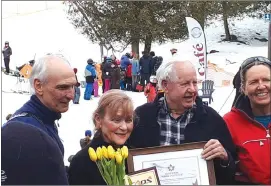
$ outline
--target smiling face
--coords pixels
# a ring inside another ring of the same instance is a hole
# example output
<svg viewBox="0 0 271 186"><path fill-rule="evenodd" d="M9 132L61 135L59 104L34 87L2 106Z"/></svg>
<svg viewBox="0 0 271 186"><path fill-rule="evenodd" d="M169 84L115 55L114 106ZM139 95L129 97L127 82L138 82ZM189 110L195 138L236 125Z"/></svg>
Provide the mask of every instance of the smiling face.
<svg viewBox="0 0 271 186"><path fill-rule="evenodd" d="M133 123L132 114L125 116L123 114L123 110L119 109L116 113L115 115L110 115L109 112L106 112L106 114L104 117L101 121L101 131L104 138L106 142L111 143L117 145L123 145L127 140L130 136L131 133L133 129Z"/></svg>
<svg viewBox="0 0 271 186"><path fill-rule="evenodd" d="M245 75L245 83L243 87L243 92L247 95L250 100L251 104L255 106L270 106L271 102L270 93L271 95L270 82L270 67L269 67L265 65L255 65L248 69Z"/></svg>
<svg viewBox="0 0 271 186"><path fill-rule="evenodd" d="M75 75L72 68L71 69L69 65L62 61L60 62L58 58L54 58L56 59L51 59L53 60L47 63L48 67L46 72L47 74L46 82L42 82L38 79L34 79L34 85L36 93L36 94L42 103L51 110L57 112L62 113L67 111L69 107L69 103L74 97L74 86L76 83Z"/></svg>
<svg viewBox="0 0 271 186"><path fill-rule="evenodd" d="M98 103L98 107L94 113L94 121L96 129L100 131L103 138L106 142L116 146L122 145L126 142L130 135L133 129L133 104L130 98L126 94L119 90L110 90L103 95Z"/></svg>
<svg viewBox="0 0 271 186"><path fill-rule="evenodd" d="M176 79L172 81L168 81L163 83L165 88L165 92L167 101L169 105L174 105L175 109L180 110L178 111L183 111L192 107L195 101L197 94L197 77L196 72L193 66L188 63L176 63L174 67L176 74L173 76L176 76Z"/></svg>

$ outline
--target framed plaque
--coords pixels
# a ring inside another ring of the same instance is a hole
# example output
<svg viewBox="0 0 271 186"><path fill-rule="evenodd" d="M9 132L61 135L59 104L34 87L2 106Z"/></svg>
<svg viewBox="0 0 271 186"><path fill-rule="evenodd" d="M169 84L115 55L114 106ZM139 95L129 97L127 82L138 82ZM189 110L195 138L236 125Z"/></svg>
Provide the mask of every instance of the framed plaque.
<svg viewBox="0 0 271 186"><path fill-rule="evenodd" d="M179 145L165 146L154 147L138 149L133 149L129 150L128 163L128 172L140 171L140 170L152 167L156 167L158 176L160 181L161 185L215 185L216 183L214 169L213 161L207 161L201 158L201 154L204 146L207 142L199 142L195 143L191 143Z"/></svg>
<svg viewBox="0 0 271 186"><path fill-rule="evenodd" d="M135 171L135 172L129 174L129 176L132 182L132 185L160 185L160 183L156 168L157 167L150 167L152 168L143 169L139 171Z"/></svg>

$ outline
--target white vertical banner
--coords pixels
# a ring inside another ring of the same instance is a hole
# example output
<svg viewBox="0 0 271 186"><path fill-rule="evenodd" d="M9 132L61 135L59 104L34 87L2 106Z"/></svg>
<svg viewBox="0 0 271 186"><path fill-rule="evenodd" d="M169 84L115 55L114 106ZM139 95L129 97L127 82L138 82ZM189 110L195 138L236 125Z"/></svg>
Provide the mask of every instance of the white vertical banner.
<svg viewBox="0 0 271 186"><path fill-rule="evenodd" d="M198 22L198 21L193 18L189 17L186 17L186 20L189 34L189 38L192 45L193 53L193 62L196 68L197 72L197 76L199 80L206 80L207 76L207 72L208 64L207 65L206 41L204 32L201 26Z"/></svg>

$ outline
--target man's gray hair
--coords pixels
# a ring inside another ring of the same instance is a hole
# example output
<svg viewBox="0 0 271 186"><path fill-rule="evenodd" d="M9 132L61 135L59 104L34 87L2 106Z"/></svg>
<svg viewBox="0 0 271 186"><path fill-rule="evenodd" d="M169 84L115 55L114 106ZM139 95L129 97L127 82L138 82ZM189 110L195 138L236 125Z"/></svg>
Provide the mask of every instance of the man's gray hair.
<svg viewBox="0 0 271 186"><path fill-rule="evenodd" d="M48 75L47 71L48 67L48 62L55 58L58 58L70 65L69 61L61 54L51 54L51 53L42 57L36 61L32 69L32 71L29 80L30 81L31 93L35 94L34 85L34 81L35 79L39 79L42 83L46 83L46 82Z"/></svg>
<svg viewBox="0 0 271 186"><path fill-rule="evenodd" d="M177 60L176 61L172 61L163 63L162 64L158 69L156 75L156 76L158 83L158 88L162 89L162 82L165 81L169 81L173 82L178 80L178 78L176 74L176 69L174 68L174 64L179 63L189 63L193 64L189 61L185 61Z"/></svg>

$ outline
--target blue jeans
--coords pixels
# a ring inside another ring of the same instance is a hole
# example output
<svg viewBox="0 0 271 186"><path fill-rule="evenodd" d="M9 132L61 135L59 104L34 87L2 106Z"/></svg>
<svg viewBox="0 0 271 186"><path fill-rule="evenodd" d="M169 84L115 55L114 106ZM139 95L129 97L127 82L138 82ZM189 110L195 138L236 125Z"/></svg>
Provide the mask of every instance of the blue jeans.
<svg viewBox="0 0 271 186"><path fill-rule="evenodd" d="M73 101L73 103L79 103L80 95L80 88L79 87L75 87L75 93Z"/></svg>
<svg viewBox="0 0 271 186"><path fill-rule="evenodd" d="M93 83L87 83L86 86L84 94L84 99L86 100L90 100L91 98L92 93L93 89Z"/></svg>
<svg viewBox="0 0 271 186"><path fill-rule="evenodd" d="M120 80L120 88L121 90L125 90L125 81L124 80Z"/></svg>

